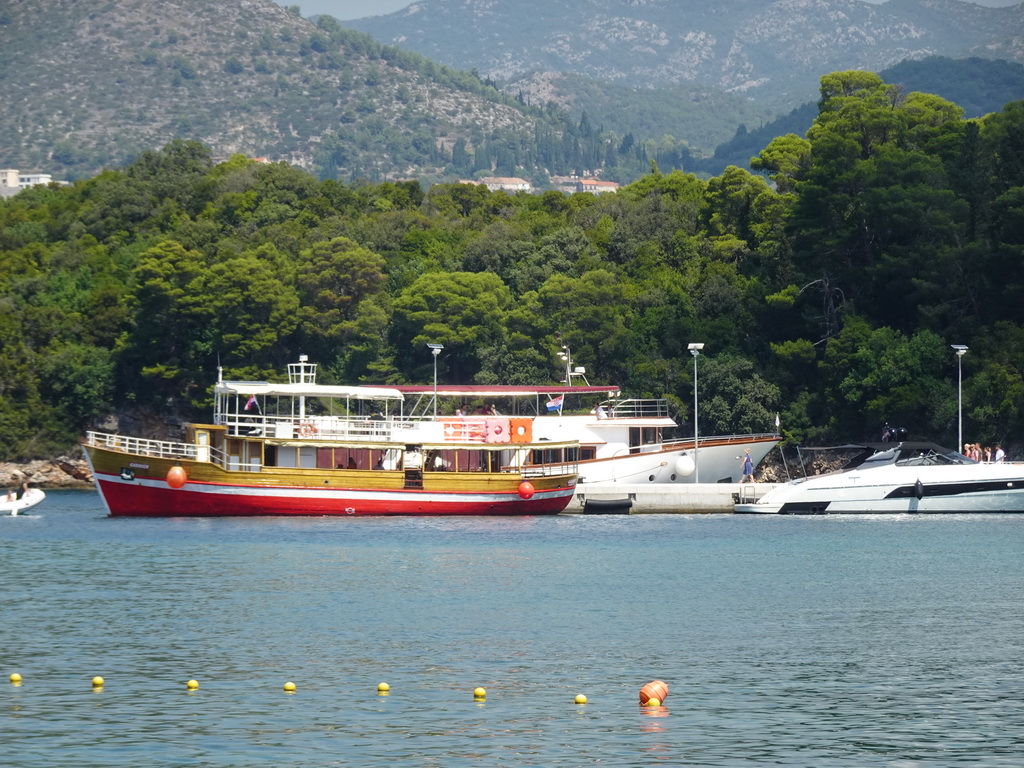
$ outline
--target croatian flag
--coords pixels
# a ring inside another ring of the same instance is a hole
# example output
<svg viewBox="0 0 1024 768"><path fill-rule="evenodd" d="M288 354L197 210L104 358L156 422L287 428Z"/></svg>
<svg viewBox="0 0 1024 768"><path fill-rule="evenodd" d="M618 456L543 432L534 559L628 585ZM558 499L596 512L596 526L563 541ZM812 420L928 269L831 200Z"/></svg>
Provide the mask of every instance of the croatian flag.
<svg viewBox="0 0 1024 768"><path fill-rule="evenodd" d="M549 412L554 411L560 411L562 407L564 395L560 395L547 401L546 405Z"/></svg>
<svg viewBox="0 0 1024 768"><path fill-rule="evenodd" d="M244 407L244 410L247 411L254 406L258 406L257 401L254 394L250 396Z"/></svg>

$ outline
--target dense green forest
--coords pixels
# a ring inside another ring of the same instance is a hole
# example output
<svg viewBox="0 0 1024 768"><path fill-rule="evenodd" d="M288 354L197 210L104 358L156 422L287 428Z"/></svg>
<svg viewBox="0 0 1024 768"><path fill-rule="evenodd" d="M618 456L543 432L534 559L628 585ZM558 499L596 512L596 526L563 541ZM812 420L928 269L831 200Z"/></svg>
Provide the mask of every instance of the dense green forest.
<svg viewBox="0 0 1024 768"><path fill-rule="evenodd" d="M1024 254L1024 101L978 120L964 120L961 108L932 94L904 93L870 72L840 72L822 78L819 112L806 138L791 134L772 139L753 164L771 179L734 167L709 180L656 168L615 195L506 194L475 185L436 185L424 191L418 182L348 185L281 164L257 164L239 155L215 165L206 146L183 140L75 185L33 188L0 202L0 460L57 455L112 414L150 413L166 419L204 417L219 362L229 378L276 378L300 353L321 364L322 382L428 382L433 375L428 341L445 344L437 372L442 382L555 383L563 369L556 353L566 343L593 383L618 382L631 394L669 396L684 431L692 424L693 366L686 343L705 342L699 365L701 434L770 430L778 412L787 438L806 443L877 437L885 421L952 446L957 435L957 364L949 343L970 345L963 362L964 433L973 441L1015 443L1024 433L1024 289L1018 273Z"/></svg>

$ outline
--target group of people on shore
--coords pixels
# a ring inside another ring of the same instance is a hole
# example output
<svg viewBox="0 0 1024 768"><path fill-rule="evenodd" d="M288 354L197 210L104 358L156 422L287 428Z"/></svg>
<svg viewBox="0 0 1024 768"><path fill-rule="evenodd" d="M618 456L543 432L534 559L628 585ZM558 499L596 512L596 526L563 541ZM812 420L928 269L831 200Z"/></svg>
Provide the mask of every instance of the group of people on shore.
<svg viewBox="0 0 1024 768"><path fill-rule="evenodd" d="M1005 453L1000 444L995 444L994 447L983 447L979 444L974 444L968 443L963 446L963 455L977 462L990 463L1000 463L1005 461Z"/></svg>

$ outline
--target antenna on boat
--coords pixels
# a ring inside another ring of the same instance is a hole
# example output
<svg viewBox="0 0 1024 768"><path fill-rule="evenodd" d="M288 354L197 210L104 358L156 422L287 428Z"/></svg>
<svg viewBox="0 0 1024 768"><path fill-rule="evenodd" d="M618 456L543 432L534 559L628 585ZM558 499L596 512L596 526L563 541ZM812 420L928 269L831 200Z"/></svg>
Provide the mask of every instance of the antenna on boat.
<svg viewBox="0 0 1024 768"><path fill-rule="evenodd" d="M566 372L564 382L568 386L572 386L572 377L576 376L582 379L585 385L589 386L589 382L585 377L586 370L584 366L573 366L571 355L570 345L564 344L560 346L562 350L559 354L560 359L565 363Z"/></svg>

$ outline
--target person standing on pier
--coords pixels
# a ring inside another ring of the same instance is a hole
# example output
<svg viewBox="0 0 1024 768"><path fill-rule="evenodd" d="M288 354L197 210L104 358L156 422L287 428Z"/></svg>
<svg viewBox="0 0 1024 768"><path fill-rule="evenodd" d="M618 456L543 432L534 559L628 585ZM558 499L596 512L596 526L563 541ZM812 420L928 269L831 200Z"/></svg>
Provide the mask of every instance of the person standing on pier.
<svg viewBox="0 0 1024 768"><path fill-rule="evenodd" d="M746 449L742 458L742 474L741 483L750 482L754 482L753 473L753 465L749 449Z"/></svg>

